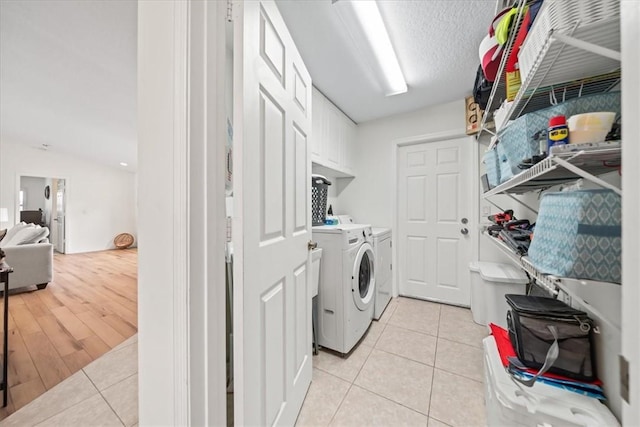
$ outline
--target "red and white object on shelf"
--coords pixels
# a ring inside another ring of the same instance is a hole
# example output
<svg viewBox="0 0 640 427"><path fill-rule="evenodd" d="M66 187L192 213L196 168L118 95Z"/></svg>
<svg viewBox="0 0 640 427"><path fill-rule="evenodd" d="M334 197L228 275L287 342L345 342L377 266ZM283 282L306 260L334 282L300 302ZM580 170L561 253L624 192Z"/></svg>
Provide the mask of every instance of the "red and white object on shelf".
<svg viewBox="0 0 640 427"><path fill-rule="evenodd" d="M506 8L497 15L495 16L489 29L489 32L481 42L479 48L479 56L484 76L490 82L496 81L497 75L504 49L504 45L498 42L496 30L504 19L512 19L513 15L512 8Z"/></svg>

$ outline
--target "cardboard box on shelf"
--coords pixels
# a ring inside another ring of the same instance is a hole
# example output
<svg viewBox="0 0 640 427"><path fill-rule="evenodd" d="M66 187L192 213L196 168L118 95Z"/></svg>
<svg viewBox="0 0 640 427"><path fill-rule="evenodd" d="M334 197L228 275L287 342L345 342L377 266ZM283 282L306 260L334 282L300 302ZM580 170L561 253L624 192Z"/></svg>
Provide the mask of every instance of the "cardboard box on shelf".
<svg viewBox="0 0 640 427"><path fill-rule="evenodd" d="M471 135L476 134L480 129L481 122L482 116L482 112L472 96L465 98L466 113L465 118L466 134Z"/></svg>
<svg viewBox="0 0 640 427"><path fill-rule="evenodd" d="M479 132L482 121L482 118L485 111L480 109L478 104L475 102L473 97L466 97L465 100L465 119L466 135L473 135ZM485 129L493 129L495 126L492 120L491 122L485 123Z"/></svg>

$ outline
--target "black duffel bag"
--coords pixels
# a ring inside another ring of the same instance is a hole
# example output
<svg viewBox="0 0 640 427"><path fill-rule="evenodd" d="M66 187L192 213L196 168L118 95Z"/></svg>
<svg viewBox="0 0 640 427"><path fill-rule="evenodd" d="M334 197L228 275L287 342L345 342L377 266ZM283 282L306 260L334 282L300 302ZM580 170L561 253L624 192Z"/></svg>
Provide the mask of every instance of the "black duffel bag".
<svg viewBox="0 0 640 427"><path fill-rule="evenodd" d="M510 339L521 365L540 371L530 380L519 380L526 385L531 386L537 378L547 371L580 381L591 382L597 378L593 348L593 324L585 312L577 310L558 300L546 297L508 294L504 296L511 308L507 313L507 321Z"/></svg>
<svg viewBox="0 0 640 427"><path fill-rule="evenodd" d="M489 82L485 77L481 66L479 66L476 74L476 78L474 82L473 90L473 94L474 100L479 106L481 110L485 110L487 106L491 91L492 90L493 82Z"/></svg>

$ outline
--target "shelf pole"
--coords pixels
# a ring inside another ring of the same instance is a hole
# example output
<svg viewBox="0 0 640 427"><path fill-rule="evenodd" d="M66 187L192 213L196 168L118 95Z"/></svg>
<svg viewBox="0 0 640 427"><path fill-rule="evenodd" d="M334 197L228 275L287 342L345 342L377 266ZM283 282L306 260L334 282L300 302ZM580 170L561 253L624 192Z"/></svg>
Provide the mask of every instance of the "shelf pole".
<svg viewBox="0 0 640 427"><path fill-rule="evenodd" d="M591 174L561 158L552 157L553 161L559 165L572 172L602 187L613 191L617 194L622 196L622 191L618 188ZM577 154L583 153L582 151Z"/></svg>
<svg viewBox="0 0 640 427"><path fill-rule="evenodd" d="M534 209L514 196L512 194L508 193L502 193L508 196L512 199L526 208L533 212L537 215L538 213L538 211Z"/></svg>
<svg viewBox="0 0 640 427"><path fill-rule="evenodd" d="M513 29L505 45L499 66L497 75L491 90L485 113L482 119L480 129L478 136L484 131L487 131L486 126L486 122L489 114L492 114L491 108L493 105L497 90L505 68L509 53L517 35L518 29L524 15L524 8L525 0L517 0L518 15L512 25Z"/></svg>
<svg viewBox="0 0 640 427"><path fill-rule="evenodd" d="M596 44L584 41L571 36L556 33L554 36L556 39L568 45L593 53L618 61L621 61L621 52L617 51L597 45Z"/></svg>
<svg viewBox="0 0 640 427"><path fill-rule="evenodd" d="M494 206L500 210L500 212L504 212L505 210L501 207L499 206L488 198L487 199L483 199L485 200L490 204Z"/></svg>

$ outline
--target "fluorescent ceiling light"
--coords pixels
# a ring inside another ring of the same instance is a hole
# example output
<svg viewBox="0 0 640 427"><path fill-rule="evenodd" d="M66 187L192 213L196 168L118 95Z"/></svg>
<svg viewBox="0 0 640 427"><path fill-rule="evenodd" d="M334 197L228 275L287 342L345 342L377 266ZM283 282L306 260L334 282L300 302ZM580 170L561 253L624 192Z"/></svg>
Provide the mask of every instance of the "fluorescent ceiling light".
<svg viewBox="0 0 640 427"><path fill-rule="evenodd" d="M341 0L334 2L334 7L358 47L369 60L376 69L380 70L383 77L386 97L407 92L407 85L378 7L376 0Z"/></svg>
<svg viewBox="0 0 640 427"><path fill-rule="evenodd" d="M124 162L120 162L120 165L124 167L128 166L128 164Z"/></svg>

